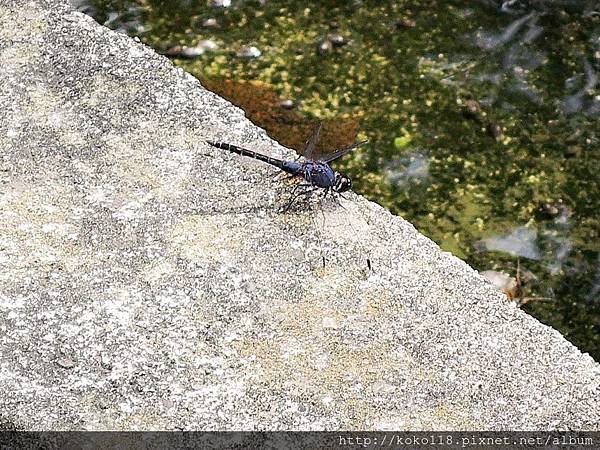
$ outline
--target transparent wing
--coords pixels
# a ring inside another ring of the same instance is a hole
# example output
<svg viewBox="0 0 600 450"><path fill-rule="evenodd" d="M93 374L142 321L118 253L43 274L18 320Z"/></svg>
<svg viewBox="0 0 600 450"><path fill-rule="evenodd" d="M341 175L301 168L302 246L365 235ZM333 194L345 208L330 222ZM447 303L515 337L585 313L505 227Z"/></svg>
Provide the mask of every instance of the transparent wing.
<svg viewBox="0 0 600 450"><path fill-rule="evenodd" d="M322 126L320 121L316 126L312 134L307 141L304 149L303 156L307 159L314 159L315 153L315 148L317 141L318 141Z"/></svg>
<svg viewBox="0 0 600 450"><path fill-rule="evenodd" d="M365 140L354 144L348 147L323 155L317 159L327 163L336 159L344 155L350 151L354 149L367 143L369 141Z"/></svg>

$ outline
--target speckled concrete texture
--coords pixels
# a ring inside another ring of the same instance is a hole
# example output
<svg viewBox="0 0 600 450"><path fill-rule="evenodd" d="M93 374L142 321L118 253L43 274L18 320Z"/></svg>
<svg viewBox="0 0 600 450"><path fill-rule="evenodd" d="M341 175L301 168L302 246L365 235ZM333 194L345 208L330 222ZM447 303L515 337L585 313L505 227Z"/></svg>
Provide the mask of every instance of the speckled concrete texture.
<svg viewBox="0 0 600 450"><path fill-rule="evenodd" d="M0 393L0 424L29 429L115 429L274 430L399 429L472 430L597 429L600 422L600 366L554 331L520 311L463 262L444 252L402 219L352 193L348 199L302 202L282 213L291 189L270 166L206 146L205 139L226 141L278 156L292 155L244 118L243 112L203 88L198 81L131 38L110 31L62 3L44 2L0 2Z"/></svg>

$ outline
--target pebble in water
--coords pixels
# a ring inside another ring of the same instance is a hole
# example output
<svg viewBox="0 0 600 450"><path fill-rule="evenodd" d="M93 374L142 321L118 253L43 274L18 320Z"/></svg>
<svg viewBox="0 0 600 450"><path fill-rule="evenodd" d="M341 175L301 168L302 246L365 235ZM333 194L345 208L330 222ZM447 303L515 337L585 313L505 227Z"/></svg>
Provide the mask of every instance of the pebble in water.
<svg viewBox="0 0 600 450"><path fill-rule="evenodd" d="M333 48L333 44L328 40L327 39L320 41L317 45L317 53L320 55L325 55L331 52Z"/></svg>
<svg viewBox="0 0 600 450"><path fill-rule="evenodd" d="M415 20L404 18L397 21L396 20L395 26L398 30L415 28L416 24Z"/></svg>
<svg viewBox="0 0 600 450"><path fill-rule="evenodd" d="M218 45L214 41L208 40L201 40L196 46L190 47L178 45L168 48L164 53L165 56L176 58L185 58L192 59L202 55L207 51L213 51L217 49Z"/></svg>
<svg viewBox="0 0 600 450"><path fill-rule="evenodd" d="M477 101L473 100L468 100L464 102L464 109L463 113L467 118L475 120L481 120L481 109L480 105Z"/></svg>
<svg viewBox="0 0 600 450"><path fill-rule="evenodd" d="M261 52L257 47L253 46L243 46L236 52L236 56L240 58L249 59L257 58L261 56Z"/></svg>
<svg viewBox="0 0 600 450"><path fill-rule="evenodd" d="M497 141L499 142L503 141L505 137L503 133L502 129L499 124L493 123L489 123L487 127L488 134L492 137Z"/></svg>
<svg viewBox="0 0 600 450"><path fill-rule="evenodd" d="M218 23L216 19L214 18L207 18L203 20L201 24L203 28L214 28L218 26Z"/></svg>
<svg viewBox="0 0 600 450"><path fill-rule="evenodd" d="M295 107L295 103L293 100L287 99L286 100L282 100L279 104L279 106L285 109L292 109Z"/></svg>
<svg viewBox="0 0 600 450"><path fill-rule="evenodd" d="M208 6L212 8L227 8L232 5L231 4L231 0L208 0Z"/></svg>
<svg viewBox="0 0 600 450"><path fill-rule="evenodd" d="M204 39L206 40L202 40L198 43L197 47L201 47L205 49L207 51L215 51L218 47L218 45L213 41L209 39Z"/></svg>
<svg viewBox="0 0 600 450"><path fill-rule="evenodd" d="M344 37L341 34L337 33L332 33L327 36L327 40L334 46L340 47L341 46L345 45L347 42Z"/></svg>

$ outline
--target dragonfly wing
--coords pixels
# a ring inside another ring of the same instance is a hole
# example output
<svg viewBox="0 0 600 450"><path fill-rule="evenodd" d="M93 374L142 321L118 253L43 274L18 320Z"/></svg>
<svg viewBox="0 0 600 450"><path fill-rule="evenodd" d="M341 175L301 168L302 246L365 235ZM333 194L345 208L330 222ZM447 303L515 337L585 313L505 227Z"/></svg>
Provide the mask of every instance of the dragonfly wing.
<svg viewBox="0 0 600 450"><path fill-rule="evenodd" d="M316 126L312 134L307 141L304 149L303 156L307 159L313 159L315 155L315 148L321 131L322 125L320 121Z"/></svg>
<svg viewBox="0 0 600 450"><path fill-rule="evenodd" d="M336 151L332 153L326 154L319 158L320 161L327 162L327 163L336 159L344 155L350 151L354 149L367 143L368 141L365 140L354 144L346 148L341 149Z"/></svg>

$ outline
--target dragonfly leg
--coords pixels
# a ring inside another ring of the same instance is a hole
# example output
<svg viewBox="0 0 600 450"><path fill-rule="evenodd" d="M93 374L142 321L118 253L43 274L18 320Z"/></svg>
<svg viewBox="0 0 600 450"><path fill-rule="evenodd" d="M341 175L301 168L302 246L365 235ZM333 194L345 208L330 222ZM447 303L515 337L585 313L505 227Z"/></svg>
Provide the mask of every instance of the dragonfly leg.
<svg viewBox="0 0 600 450"><path fill-rule="evenodd" d="M343 208L343 209L347 209L340 203L339 197L346 199L348 199L342 195L343 194L338 193L333 190L329 188L327 188L326 190L325 188L323 199L324 199L328 196L326 195L331 195L331 196L337 204L339 206Z"/></svg>
<svg viewBox="0 0 600 450"><path fill-rule="evenodd" d="M296 193L297 192L299 188L312 186L311 184L307 184L303 183L304 184L300 184L296 185L296 186L292 192L290 201L284 209L283 212L287 212L290 208L294 202L299 196L304 194L305 195L312 192L315 189L308 191Z"/></svg>

